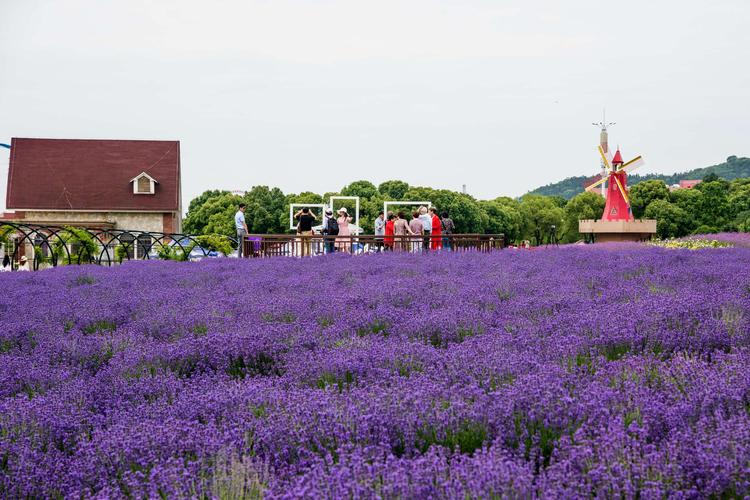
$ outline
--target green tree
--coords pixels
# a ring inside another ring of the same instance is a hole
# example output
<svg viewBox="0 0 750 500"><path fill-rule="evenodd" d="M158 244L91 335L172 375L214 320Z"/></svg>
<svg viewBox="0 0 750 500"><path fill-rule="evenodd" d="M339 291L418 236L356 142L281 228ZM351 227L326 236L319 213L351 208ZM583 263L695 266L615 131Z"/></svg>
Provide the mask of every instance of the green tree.
<svg viewBox="0 0 750 500"><path fill-rule="evenodd" d="M657 219L657 236L660 238L668 238L685 236L688 233L689 223L688 215L684 210L664 199L656 199L649 204L644 213L645 219Z"/></svg>
<svg viewBox="0 0 750 500"><path fill-rule="evenodd" d="M278 188L270 188L267 186L255 186L244 195L243 200L247 205L246 214L246 222L251 233L260 234L264 234L283 233L287 232L288 224L285 226L282 221L286 218L288 221L288 206L284 193Z"/></svg>
<svg viewBox="0 0 750 500"><path fill-rule="evenodd" d="M569 200L560 195L553 195L549 197L555 204L556 205L561 208L565 208L566 205L568 201Z"/></svg>
<svg viewBox="0 0 750 500"><path fill-rule="evenodd" d="M235 235L233 216L242 198L225 191L214 190L205 192L190 203L190 209L183 223L184 233L200 235L214 232L231 236ZM195 201L200 199L200 203Z"/></svg>
<svg viewBox="0 0 750 500"><path fill-rule="evenodd" d="M403 200L406 193L410 187L408 183L398 180L390 180L382 183L378 186L378 190L385 200L392 200L394 201Z"/></svg>
<svg viewBox="0 0 750 500"><path fill-rule="evenodd" d="M629 196L634 217L638 219L643 217L646 209L650 203L656 200L669 200L669 190L666 184L660 180L648 180L640 183L631 187L629 192Z"/></svg>
<svg viewBox="0 0 750 500"><path fill-rule="evenodd" d="M209 190L205 191L197 197L190 201L187 214L188 218L192 212L202 205L211 198L218 197L226 194L230 194L230 192L225 190L220 190L217 189L213 190Z"/></svg>
<svg viewBox="0 0 750 500"><path fill-rule="evenodd" d="M565 213L551 198L539 195L524 195L521 200L520 206L520 210L522 217L522 233L524 239L533 240L536 244L540 244L549 234L552 226L556 227L558 231L561 229Z"/></svg>
<svg viewBox="0 0 750 500"><path fill-rule="evenodd" d="M522 219L516 203L514 207L512 204L504 203L499 199L493 200L486 200L478 202L483 214L483 222L484 232L490 234L504 234L506 242L514 242L520 237L521 223Z"/></svg>
<svg viewBox="0 0 750 500"><path fill-rule="evenodd" d="M483 213L477 201L472 197L468 195L444 189L436 190L431 188L421 187L411 187L404 195L408 200L427 201L431 202L433 206L437 208L439 213L446 211L454 222L457 233L485 233L485 228L483 224Z"/></svg>
<svg viewBox="0 0 750 500"><path fill-rule="evenodd" d="M703 193L704 202L700 214L700 220L701 224L722 229L726 227L732 215L728 198L729 183L727 181L717 180L718 181L702 182L693 189L697 189Z"/></svg>
<svg viewBox="0 0 750 500"><path fill-rule="evenodd" d="M340 193L344 196L357 196L363 199L369 199L375 197L379 194L378 190L374 184L365 180L359 180L351 183L343 188Z"/></svg>
<svg viewBox="0 0 750 500"><path fill-rule="evenodd" d="M731 229L735 228L739 230L738 224L745 219L740 215L750 212L750 178L742 180L748 183L738 182L733 182L730 188L728 199L731 215L733 222Z"/></svg>
<svg viewBox="0 0 750 500"><path fill-rule="evenodd" d="M700 190L694 189L679 189L670 193L670 201L675 205L685 211L688 219L688 224L686 230L692 233L701 223L702 216L701 215L705 202L703 194Z"/></svg>
<svg viewBox="0 0 750 500"><path fill-rule="evenodd" d="M600 219L604 210L605 200L601 195L595 192L584 192L575 196L566 204L564 209L565 213L563 227L561 233L561 240L567 242L577 241L580 237L580 233L578 232L579 220L584 219Z"/></svg>
<svg viewBox="0 0 750 500"><path fill-rule="evenodd" d="M714 182L719 180L720 178L716 173L712 172L710 173L705 175L702 180L705 183ZM729 163L730 158L733 162L736 158L736 156L733 160L731 156L727 159Z"/></svg>

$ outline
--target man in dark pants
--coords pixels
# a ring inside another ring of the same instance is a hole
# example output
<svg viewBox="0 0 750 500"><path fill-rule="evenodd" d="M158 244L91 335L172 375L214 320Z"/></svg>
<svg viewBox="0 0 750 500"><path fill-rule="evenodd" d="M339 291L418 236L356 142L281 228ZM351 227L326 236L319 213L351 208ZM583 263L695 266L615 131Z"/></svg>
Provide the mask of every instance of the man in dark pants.
<svg viewBox="0 0 750 500"><path fill-rule="evenodd" d="M244 241L245 237L249 232L246 224L245 217L246 203L240 203L239 208L235 215L235 223L237 235L238 247L237 254L238 258L242 258L244 250Z"/></svg>
<svg viewBox="0 0 750 500"><path fill-rule="evenodd" d="M325 249L328 254L334 253L335 249L335 237L338 233L338 227L335 219L333 215L332 209L329 208L325 210L322 232L325 237Z"/></svg>

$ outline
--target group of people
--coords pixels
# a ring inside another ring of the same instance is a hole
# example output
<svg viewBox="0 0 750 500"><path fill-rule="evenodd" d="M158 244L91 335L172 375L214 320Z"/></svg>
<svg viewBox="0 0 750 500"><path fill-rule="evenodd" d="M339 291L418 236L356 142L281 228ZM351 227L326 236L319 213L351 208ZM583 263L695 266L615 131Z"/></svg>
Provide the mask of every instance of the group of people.
<svg viewBox="0 0 750 500"><path fill-rule="evenodd" d="M346 208L337 209L337 216L334 216L332 208L327 208L324 212L321 228L321 233L328 238L325 239L325 253L331 253L338 251L344 251L349 252L351 249L351 230L349 226L353 219L348 213ZM296 227L297 235L302 236L302 242L301 255L306 256L311 255L311 241L308 237L314 234L313 227L313 223L318 220L308 207L305 207L294 214L294 219L298 221Z"/></svg>
<svg viewBox="0 0 750 500"><path fill-rule="evenodd" d="M12 268L10 256L6 254L3 258L2 265L0 268L0 272L8 272L13 270ZM19 260L18 264L17 271L30 271L28 260L27 256L22 256Z"/></svg>
<svg viewBox="0 0 750 500"><path fill-rule="evenodd" d="M404 212L400 211L395 214L389 211L386 218L381 211L375 222L375 236L382 236L384 249L388 251L413 251L413 252L444 249L451 250L451 236L456 228L447 211L439 215L437 209L432 207L421 206L418 210L412 211L412 218L408 222Z"/></svg>
<svg viewBox="0 0 750 500"><path fill-rule="evenodd" d="M444 210L439 216L437 208L422 206L412 213L412 219L407 221L404 211L384 213L382 210L374 222L375 243L378 251L408 251L419 252L431 250L451 249L451 237L455 229L454 222ZM320 232L325 236L324 245L325 253L352 252L351 224L353 220L345 207L337 209L335 217L332 208L327 208L324 213ZM301 237L301 257L312 255L312 238L314 231L314 226L318 219L309 207L304 207L292 215L296 223L296 234ZM240 204L235 217L235 224L239 243L243 241L249 232L245 220L246 204ZM238 246L238 257L243 257L243 244Z"/></svg>

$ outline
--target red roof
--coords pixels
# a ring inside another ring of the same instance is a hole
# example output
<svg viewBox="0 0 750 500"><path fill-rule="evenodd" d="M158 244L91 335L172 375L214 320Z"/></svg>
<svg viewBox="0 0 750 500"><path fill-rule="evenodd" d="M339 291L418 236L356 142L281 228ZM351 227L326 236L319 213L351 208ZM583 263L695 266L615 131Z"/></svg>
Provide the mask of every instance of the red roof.
<svg viewBox="0 0 750 500"><path fill-rule="evenodd" d="M679 187L683 189L689 189L694 187L698 184L701 183L701 180L680 180L679 183Z"/></svg>
<svg viewBox="0 0 750 500"><path fill-rule="evenodd" d="M165 212L180 210L180 141L98 140L13 138L11 144L6 205L9 210L115 210ZM144 171L157 181L154 195L134 194L131 180Z"/></svg>
<svg viewBox="0 0 750 500"><path fill-rule="evenodd" d="M618 164L622 164L625 162L623 162L621 154L619 148L618 148L612 160L612 164L614 165Z"/></svg>

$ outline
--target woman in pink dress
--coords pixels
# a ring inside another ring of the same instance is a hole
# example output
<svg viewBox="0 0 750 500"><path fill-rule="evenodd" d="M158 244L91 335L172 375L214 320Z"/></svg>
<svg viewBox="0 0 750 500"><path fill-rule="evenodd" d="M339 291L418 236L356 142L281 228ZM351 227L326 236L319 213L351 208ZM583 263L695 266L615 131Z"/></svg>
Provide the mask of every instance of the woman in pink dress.
<svg viewBox="0 0 750 500"><path fill-rule="evenodd" d="M414 233L410 228L403 212L398 212L396 220L394 224L394 232L396 237L396 250L407 250L409 246L409 240L405 237L408 235L413 235Z"/></svg>
<svg viewBox="0 0 750 500"><path fill-rule="evenodd" d="M337 251L351 252L351 244L349 223L352 222L352 217L349 216L346 209L342 207L338 211L339 216L337 220L339 231L335 244Z"/></svg>

